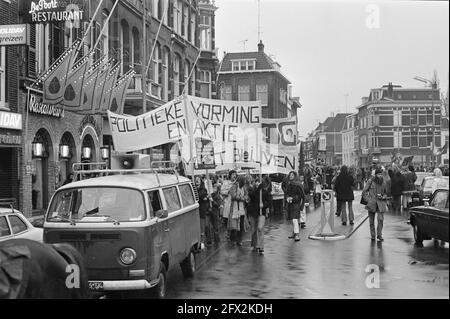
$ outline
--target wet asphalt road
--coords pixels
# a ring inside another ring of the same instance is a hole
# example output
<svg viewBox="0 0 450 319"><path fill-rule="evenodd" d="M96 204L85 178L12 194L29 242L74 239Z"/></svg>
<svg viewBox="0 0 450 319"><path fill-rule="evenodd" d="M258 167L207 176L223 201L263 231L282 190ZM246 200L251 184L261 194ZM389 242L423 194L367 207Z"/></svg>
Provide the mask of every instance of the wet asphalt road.
<svg viewBox="0 0 450 319"><path fill-rule="evenodd" d="M301 242L295 242L287 237L291 232L291 223L286 221L282 215L273 216L266 225L265 236L265 255L261 256L251 251L248 232L243 247L231 248L224 239L218 248L209 248L200 259L200 265L193 279L183 279L179 266L169 272L167 297L176 299L195 298L215 299L228 298L236 299L243 298L410 298L449 298L449 243L436 247L433 241L424 241L423 247L414 246L412 227L406 223L407 217L390 213L385 215L384 243L370 241L369 224L368 219L347 239L339 241L324 241L307 239L313 227L320 220L320 209L307 213L307 228L301 230ZM374 285L378 273L373 273L366 267L379 270L379 288L367 288L366 281ZM364 212L364 207L355 201L355 209Z"/></svg>

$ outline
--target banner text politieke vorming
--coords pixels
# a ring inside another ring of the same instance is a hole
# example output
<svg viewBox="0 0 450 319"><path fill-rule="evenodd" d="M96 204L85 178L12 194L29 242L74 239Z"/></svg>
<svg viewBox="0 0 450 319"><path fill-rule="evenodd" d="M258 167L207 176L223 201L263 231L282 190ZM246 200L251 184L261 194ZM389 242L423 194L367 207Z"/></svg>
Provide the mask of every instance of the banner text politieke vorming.
<svg viewBox="0 0 450 319"><path fill-rule="evenodd" d="M298 156L299 150L295 118L281 119L262 119L259 101L224 101L187 96L175 99L154 110L138 116L120 115L108 111L109 120L115 149L121 152L133 151L153 147L171 142L180 142L182 158L187 162L196 158L196 151L192 144L194 140L199 138L210 140L213 145L216 166L218 170L231 163L241 162L258 163L262 160L263 171L273 171L286 173L298 169Z"/></svg>

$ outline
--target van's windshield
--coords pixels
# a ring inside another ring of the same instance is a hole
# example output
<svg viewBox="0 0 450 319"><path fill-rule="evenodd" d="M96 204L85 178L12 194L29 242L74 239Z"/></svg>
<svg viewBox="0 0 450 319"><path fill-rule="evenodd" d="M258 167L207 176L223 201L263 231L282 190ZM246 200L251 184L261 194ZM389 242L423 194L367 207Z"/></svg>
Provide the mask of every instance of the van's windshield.
<svg viewBox="0 0 450 319"><path fill-rule="evenodd" d="M136 190L116 187L92 187L84 188L70 189L58 192L54 197L50 206L49 213L47 217L47 221L56 222L68 222L72 221L81 222L123 222L140 221L145 219L144 199L143 194Z"/></svg>

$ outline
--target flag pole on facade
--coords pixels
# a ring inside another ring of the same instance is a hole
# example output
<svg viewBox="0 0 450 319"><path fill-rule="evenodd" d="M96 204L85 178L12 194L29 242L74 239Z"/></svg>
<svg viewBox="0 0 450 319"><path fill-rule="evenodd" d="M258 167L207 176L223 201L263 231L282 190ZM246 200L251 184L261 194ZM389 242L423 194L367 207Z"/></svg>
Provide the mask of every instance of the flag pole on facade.
<svg viewBox="0 0 450 319"><path fill-rule="evenodd" d="M106 19L103 23L104 24L100 32L99 36L94 45L92 48L93 49L95 49L99 43L103 36L103 31L104 33L105 29L108 25L109 20L111 16L112 16L114 11L116 7L119 2L119 0L116 0L116 1L110 11L110 13Z"/></svg>
<svg viewBox="0 0 450 319"><path fill-rule="evenodd" d="M190 79L195 69L195 67L201 54L201 50L199 48L199 52L195 61L190 72L188 77L184 83L183 87L182 96L185 93L186 87L189 82Z"/></svg>

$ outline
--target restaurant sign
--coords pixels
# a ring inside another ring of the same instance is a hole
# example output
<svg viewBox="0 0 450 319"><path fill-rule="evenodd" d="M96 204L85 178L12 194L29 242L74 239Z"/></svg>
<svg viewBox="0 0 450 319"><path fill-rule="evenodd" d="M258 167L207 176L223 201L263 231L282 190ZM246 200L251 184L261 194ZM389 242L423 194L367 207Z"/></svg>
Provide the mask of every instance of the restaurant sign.
<svg viewBox="0 0 450 319"><path fill-rule="evenodd" d="M31 0L33 1L26 0L22 0L23 4L23 14L26 23L32 24L66 22L71 27L80 28L80 21L86 21L89 19L88 12L85 7L87 1L83 0Z"/></svg>
<svg viewBox="0 0 450 319"><path fill-rule="evenodd" d="M50 105L42 103L43 102L38 101L38 99L34 94L30 94L30 97L28 105L29 112L32 113L50 116L59 118L64 117L64 109L61 108L54 105Z"/></svg>

